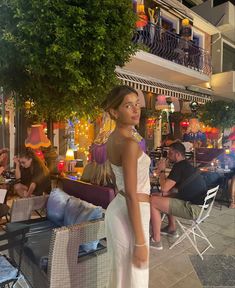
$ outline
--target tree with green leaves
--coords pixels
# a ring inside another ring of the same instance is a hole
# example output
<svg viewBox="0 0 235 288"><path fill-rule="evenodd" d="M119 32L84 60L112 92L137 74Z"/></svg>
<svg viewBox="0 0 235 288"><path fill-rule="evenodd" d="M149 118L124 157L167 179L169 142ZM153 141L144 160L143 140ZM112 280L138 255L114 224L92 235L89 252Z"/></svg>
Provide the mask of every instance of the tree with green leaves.
<svg viewBox="0 0 235 288"><path fill-rule="evenodd" d="M2 0L0 6L0 85L7 94L18 95L19 102L23 104L26 100L33 101L34 105L32 109L37 116L46 119L60 120L73 114L82 117L95 114L106 93L117 82L114 70L116 66L122 66L137 49L131 41L135 25L136 18L132 10L132 4L130 0L109 0L101 1L85 0Z"/></svg>
<svg viewBox="0 0 235 288"><path fill-rule="evenodd" d="M219 101L208 102L201 108L200 115L200 120L206 124L212 127L220 128L221 132L221 137L219 141L225 142L227 138L224 138L224 129L233 127L235 124L235 101L229 101L217 100Z"/></svg>
<svg viewBox="0 0 235 288"><path fill-rule="evenodd" d="M218 100L220 101L207 102L202 108L200 117L201 121L210 126L220 128L223 132L225 128L230 128L235 125L235 101L228 101Z"/></svg>

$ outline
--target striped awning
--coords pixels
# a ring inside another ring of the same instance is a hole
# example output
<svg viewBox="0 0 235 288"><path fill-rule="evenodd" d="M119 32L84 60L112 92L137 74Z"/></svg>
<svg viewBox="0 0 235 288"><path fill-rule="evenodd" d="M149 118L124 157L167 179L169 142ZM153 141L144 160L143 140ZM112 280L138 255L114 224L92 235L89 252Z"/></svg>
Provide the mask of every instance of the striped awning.
<svg viewBox="0 0 235 288"><path fill-rule="evenodd" d="M138 75L135 75L123 73L116 71L116 73L117 77L121 80L124 85L127 85L132 87L136 89L139 89L146 92L150 92L158 94L162 94L166 96L173 97L187 101L195 101L199 103L203 104L207 102L212 101L212 96L210 95L192 91L185 89L173 86L170 85L145 78Z"/></svg>

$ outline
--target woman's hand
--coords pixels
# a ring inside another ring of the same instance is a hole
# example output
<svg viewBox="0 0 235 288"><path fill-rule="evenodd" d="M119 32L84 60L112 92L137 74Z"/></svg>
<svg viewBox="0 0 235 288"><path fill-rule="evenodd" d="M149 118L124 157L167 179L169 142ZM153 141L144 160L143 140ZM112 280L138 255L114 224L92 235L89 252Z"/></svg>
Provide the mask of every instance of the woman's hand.
<svg viewBox="0 0 235 288"><path fill-rule="evenodd" d="M14 156L13 160L16 165L19 165L20 164L19 159L17 156Z"/></svg>
<svg viewBox="0 0 235 288"><path fill-rule="evenodd" d="M142 246L136 246L134 247L133 256L133 264L138 268L147 268L148 256L148 250L146 245Z"/></svg>

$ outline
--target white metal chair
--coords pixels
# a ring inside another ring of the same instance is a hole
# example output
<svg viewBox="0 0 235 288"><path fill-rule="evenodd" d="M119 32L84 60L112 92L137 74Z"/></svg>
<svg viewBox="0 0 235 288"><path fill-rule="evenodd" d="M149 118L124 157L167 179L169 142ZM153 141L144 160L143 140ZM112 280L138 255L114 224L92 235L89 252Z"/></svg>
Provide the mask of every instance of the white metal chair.
<svg viewBox="0 0 235 288"><path fill-rule="evenodd" d="M187 220L187 222L190 226L186 224L181 222L177 217L176 220L181 229L182 229L183 233L171 246L169 249L171 249L181 242L186 238L190 241L192 245L195 249L203 261L203 253L205 253L210 247L214 248L204 233L199 226L200 224L206 220L209 216L219 187L219 185L214 188L208 190L206 196L204 200L204 204L201 206L201 210L199 215L197 219L191 220ZM197 240L196 237L203 239L207 242L207 246L204 250L200 252L197 244Z"/></svg>

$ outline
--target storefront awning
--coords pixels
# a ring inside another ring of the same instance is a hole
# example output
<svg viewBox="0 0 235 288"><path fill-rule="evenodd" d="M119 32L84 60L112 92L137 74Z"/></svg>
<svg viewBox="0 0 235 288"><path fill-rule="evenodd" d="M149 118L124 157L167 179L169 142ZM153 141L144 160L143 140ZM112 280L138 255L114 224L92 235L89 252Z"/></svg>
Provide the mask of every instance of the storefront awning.
<svg viewBox="0 0 235 288"><path fill-rule="evenodd" d="M211 95L190 91L189 90L173 86L163 83L148 79L138 75L134 74L123 73L118 70L119 71L116 71L117 78L121 80L124 85L127 85L132 87L136 89L139 89L146 92L150 92L158 94L162 94L166 96L173 97L187 101L195 101L202 104L213 100Z"/></svg>

